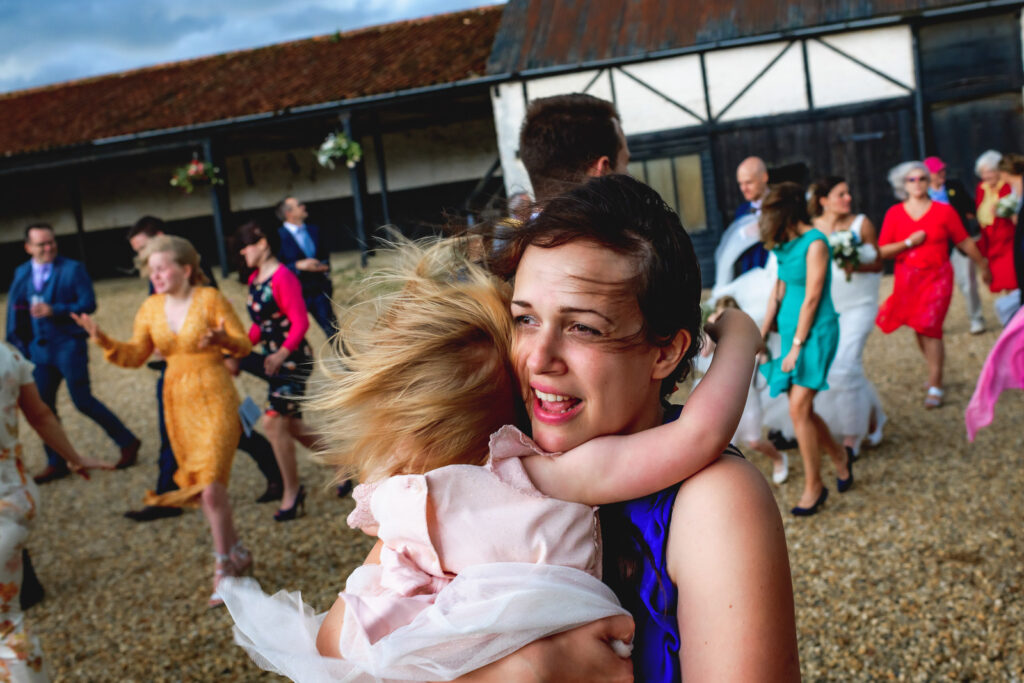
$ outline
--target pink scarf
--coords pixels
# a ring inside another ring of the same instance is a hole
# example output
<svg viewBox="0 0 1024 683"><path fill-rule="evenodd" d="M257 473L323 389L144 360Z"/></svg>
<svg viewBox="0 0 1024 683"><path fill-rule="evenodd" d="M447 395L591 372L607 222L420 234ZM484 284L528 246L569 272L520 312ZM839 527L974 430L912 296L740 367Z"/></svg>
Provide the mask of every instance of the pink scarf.
<svg viewBox="0 0 1024 683"><path fill-rule="evenodd" d="M965 411L965 420L969 441L973 441L978 430L990 424L993 419L995 405L1003 391L1009 389L1024 389L1024 307L1011 320L1004 329L985 361L973 395Z"/></svg>

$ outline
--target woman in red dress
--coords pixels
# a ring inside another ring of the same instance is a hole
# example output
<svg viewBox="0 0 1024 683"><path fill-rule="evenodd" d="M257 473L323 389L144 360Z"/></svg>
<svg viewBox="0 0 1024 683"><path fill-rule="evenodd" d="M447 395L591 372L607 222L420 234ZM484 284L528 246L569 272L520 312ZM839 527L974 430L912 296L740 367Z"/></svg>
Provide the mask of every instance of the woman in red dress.
<svg viewBox="0 0 1024 683"><path fill-rule="evenodd" d="M981 155L976 162L975 171L981 179L976 190L977 219L982 229L978 243L979 251L988 258L992 276L990 292L997 293L1018 288L1013 258L1013 242L1016 218L1022 193L1022 176L1024 172L1024 157L1016 154L1001 155L991 149ZM1003 199L1011 195L1017 197L1017 203Z"/></svg>
<svg viewBox="0 0 1024 683"><path fill-rule="evenodd" d="M886 335L905 324L915 330L918 344L928 364L928 390L925 402L926 408L937 408L943 403L942 378L944 355L942 328L952 293L953 273L949 258L948 242L952 242L975 263L983 281L989 284L991 277L987 262L967 233L958 215L949 205L932 201L928 193L929 170L921 162L906 162L893 168L888 178L898 199L904 200L887 210L878 241L881 258L895 259L893 293L880 307L876 322Z"/></svg>

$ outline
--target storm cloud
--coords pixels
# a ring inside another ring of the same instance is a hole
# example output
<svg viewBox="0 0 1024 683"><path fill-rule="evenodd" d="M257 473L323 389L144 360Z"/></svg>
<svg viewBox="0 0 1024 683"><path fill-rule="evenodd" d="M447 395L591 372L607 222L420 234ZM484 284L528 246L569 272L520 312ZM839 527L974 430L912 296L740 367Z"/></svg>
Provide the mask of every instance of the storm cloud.
<svg viewBox="0 0 1024 683"><path fill-rule="evenodd" d="M215 0L204 3L186 3L176 0L2 0L0 8L0 93L161 63L264 45L489 4L486 0L268 0Z"/></svg>

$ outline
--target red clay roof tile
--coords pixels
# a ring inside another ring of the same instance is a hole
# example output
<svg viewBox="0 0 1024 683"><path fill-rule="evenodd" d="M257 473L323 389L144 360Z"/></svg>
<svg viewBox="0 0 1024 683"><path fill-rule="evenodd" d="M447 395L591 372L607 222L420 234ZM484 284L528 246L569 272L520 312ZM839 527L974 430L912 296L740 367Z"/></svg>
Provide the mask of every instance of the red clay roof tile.
<svg viewBox="0 0 1024 683"><path fill-rule="evenodd" d="M59 148L111 137L184 126L471 79L484 74L503 7L499 5L429 17L139 69L0 95L0 155L11 156Z"/></svg>

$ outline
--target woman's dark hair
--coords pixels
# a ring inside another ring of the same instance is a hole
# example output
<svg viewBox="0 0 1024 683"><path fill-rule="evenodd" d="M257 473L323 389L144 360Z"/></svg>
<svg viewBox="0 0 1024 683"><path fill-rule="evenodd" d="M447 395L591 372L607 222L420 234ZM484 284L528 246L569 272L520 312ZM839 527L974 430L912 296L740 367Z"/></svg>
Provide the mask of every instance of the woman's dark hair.
<svg viewBox="0 0 1024 683"><path fill-rule="evenodd" d="M230 252L236 260L239 282L245 284L253 271L247 265L244 258L239 253L242 248L255 244L262 239L266 239L271 253L275 256L279 253L280 239L277 230L265 231L256 221L248 221L237 228L229 240Z"/></svg>
<svg viewBox="0 0 1024 683"><path fill-rule="evenodd" d="M785 182L771 187L762 205L759 226L760 237L766 248L770 249L789 240L787 229L800 223L809 224L811 220L808 212L806 194L799 184L789 182Z"/></svg>
<svg viewBox="0 0 1024 683"><path fill-rule="evenodd" d="M238 227L233 236L233 239L235 243L236 251L256 243L262 239L266 239L272 254L277 255L279 250L280 244L279 236L276 230L265 231L256 221L249 221Z"/></svg>
<svg viewBox="0 0 1024 683"><path fill-rule="evenodd" d="M702 314L700 305L701 275L693 246L677 215L653 189L627 175L608 175L596 178L548 202L543 211L516 229L493 268L502 276L512 277L527 246L553 248L579 240L588 241L633 259L637 263L636 275L622 285L635 294L643 319L643 327L633 338L618 341L629 344L646 343L656 346L667 346L681 329L689 332L691 342L677 368L661 382L661 396L666 398L690 371L692 359L699 351Z"/></svg>
<svg viewBox="0 0 1024 683"><path fill-rule="evenodd" d="M1014 175L1020 176L1024 174L1024 156L1014 153L1008 153L1003 155L997 166L998 170Z"/></svg>
<svg viewBox="0 0 1024 683"><path fill-rule="evenodd" d="M828 176L814 181L811 185L808 192L809 197L807 201L807 211L810 217L817 217L823 214L823 210L821 204L821 200L827 197L836 186L847 181L843 178L838 176Z"/></svg>

